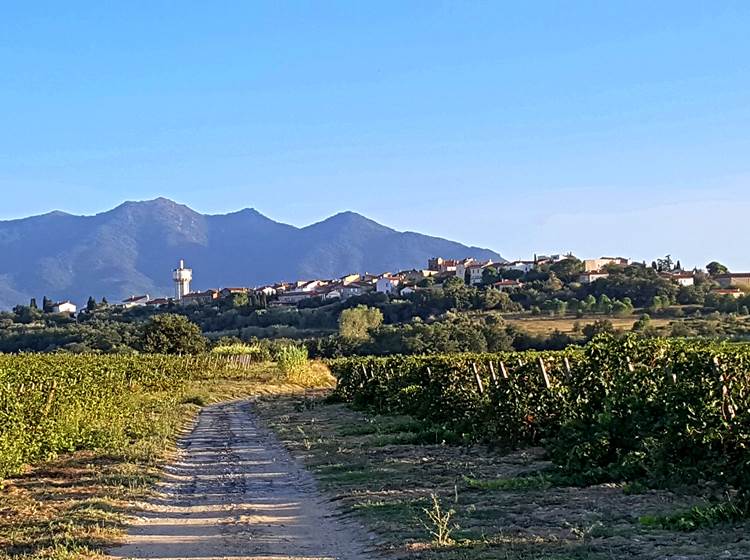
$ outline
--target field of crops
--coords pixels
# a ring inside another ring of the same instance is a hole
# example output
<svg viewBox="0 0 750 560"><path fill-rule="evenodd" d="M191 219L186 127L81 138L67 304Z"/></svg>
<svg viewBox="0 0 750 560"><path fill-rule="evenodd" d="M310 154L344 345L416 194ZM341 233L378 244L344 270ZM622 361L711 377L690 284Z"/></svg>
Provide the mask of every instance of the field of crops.
<svg viewBox="0 0 750 560"><path fill-rule="evenodd" d="M162 401L177 397L169 394L200 373L206 373L209 358L155 356L98 356L88 355L37 354L33 355L0 355L0 480L19 471L24 465L49 458L58 453L86 449L116 449L138 439L143 432L155 429L152 416L155 410L169 404ZM160 395L150 403L147 396Z"/></svg>
<svg viewBox="0 0 750 560"><path fill-rule="evenodd" d="M612 480L640 480L655 484L712 480L739 491L746 501L750 487L750 414L747 407L750 390L750 346L686 341L598 338L584 348L555 352L534 352L472 355L468 354L414 357L354 358L333 361L330 368L338 378L337 398L370 410L388 414L407 414L434 425L435 441L485 441L508 449L542 443L561 473L587 484Z"/></svg>

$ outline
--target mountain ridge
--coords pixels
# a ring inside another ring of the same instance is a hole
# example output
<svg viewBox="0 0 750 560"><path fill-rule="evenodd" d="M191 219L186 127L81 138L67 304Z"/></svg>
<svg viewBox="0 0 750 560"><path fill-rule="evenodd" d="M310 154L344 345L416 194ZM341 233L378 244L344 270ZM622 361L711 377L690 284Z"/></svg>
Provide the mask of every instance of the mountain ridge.
<svg viewBox="0 0 750 560"><path fill-rule="evenodd" d="M0 222L0 285L0 308L7 308L31 298L69 299L82 304L90 295L99 298L104 296L116 301L135 294L148 293L153 296L172 295L171 270L181 258L195 270L194 289L204 289L230 285L255 286L273 282L315 277L334 278L352 272L381 272L423 267L429 257L501 259L497 252L411 231L401 232L352 211L342 211L315 223L300 227L275 221L251 207L223 214L202 214L185 205L163 197L144 201L126 201L112 209L92 215L76 215L58 211Z"/></svg>

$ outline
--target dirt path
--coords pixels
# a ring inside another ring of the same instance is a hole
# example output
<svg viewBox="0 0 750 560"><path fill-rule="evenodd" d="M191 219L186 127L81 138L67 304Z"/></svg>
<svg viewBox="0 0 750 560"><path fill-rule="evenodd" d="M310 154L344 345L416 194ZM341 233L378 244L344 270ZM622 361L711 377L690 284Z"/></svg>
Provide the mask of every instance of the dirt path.
<svg viewBox="0 0 750 560"><path fill-rule="evenodd" d="M181 442L181 459L167 469L157 497L145 504L138 520L131 528L125 544L110 552L116 558L139 559L326 560L362 560L373 557L362 544L366 539L361 529L337 518L332 507L317 491L311 476L298 465L272 435L255 422L247 401L210 406L203 410L192 433Z"/></svg>

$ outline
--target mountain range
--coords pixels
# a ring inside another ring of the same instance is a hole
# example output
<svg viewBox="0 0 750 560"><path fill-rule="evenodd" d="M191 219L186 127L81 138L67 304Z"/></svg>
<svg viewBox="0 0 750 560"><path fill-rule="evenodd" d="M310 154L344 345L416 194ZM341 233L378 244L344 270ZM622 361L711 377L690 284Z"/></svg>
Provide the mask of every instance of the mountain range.
<svg viewBox="0 0 750 560"><path fill-rule="evenodd" d="M352 272L379 272L425 267L429 257L501 259L495 252L413 232L400 232L382 225L354 212L343 212L317 223L301 228L271 220L252 208L224 215L204 215L164 197L149 201L126 202L112 210L92 216L79 216L58 212L0 223L0 309L45 296L58 300L67 299L80 304L91 295L115 301L134 295L168 296L172 294L171 272L182 258L194 271L193 289L200 290L219 287L254 286L286 280L339 277Z"/></svg>

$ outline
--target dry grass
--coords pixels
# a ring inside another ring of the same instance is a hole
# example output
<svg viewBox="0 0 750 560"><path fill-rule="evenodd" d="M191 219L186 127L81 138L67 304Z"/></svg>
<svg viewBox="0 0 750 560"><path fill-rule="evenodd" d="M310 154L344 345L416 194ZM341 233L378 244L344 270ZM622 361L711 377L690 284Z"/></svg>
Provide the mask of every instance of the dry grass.
<svg viewBox="0 0 750 560"><path fill-rule="evenodd" d="M583 318L577 318L573 316L567 317L542 317L544 316L516 318L506 317L505 319L508 324L518 327L525 331L535 335L547 335L551 334L555 331L559 331L567 334L573 334L576 322L582 327L597 320L605 319L611 321L615 328L627 331L631 330L634 324L638 319L637 315L625 317L593 316L587 316ZM652 317L651 326L658 327L668 326L673 319Z"/></svg>
<svg viewBox="0 0 750 560"><path fill-rule="evenodd" d="M549 466L540 449L528 449L506 455L482 446L463 447L443 445L431 438L429 428L407 417L368 416L339 404L325 404L322 394L259 400L256 407L260 416L315 474L321 486L346 514L355 516L377 535L376 546L389 557L419 560L607 560L623 558L713 560L717 558L750 558L749 522L686 533L649 529L640 525L638 518L682 510L702 501L699 488L677 492L650 490L638 495L623 486L610 484L583 488L556 486L537 474ZM460 526L451 534L454 544L438 547L423 526L425 508L429 509L435 493L447 509L456 510L453 520Z"/></svg>

